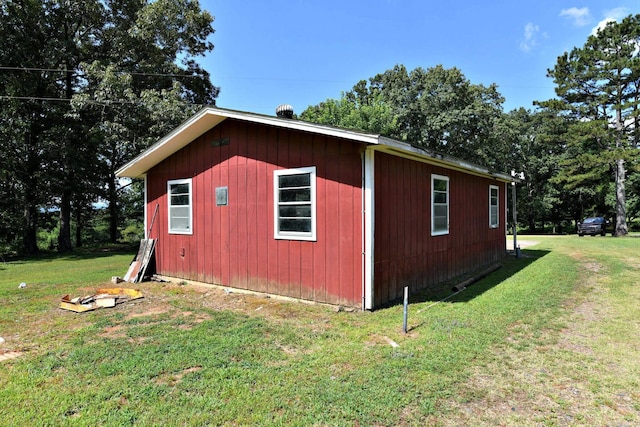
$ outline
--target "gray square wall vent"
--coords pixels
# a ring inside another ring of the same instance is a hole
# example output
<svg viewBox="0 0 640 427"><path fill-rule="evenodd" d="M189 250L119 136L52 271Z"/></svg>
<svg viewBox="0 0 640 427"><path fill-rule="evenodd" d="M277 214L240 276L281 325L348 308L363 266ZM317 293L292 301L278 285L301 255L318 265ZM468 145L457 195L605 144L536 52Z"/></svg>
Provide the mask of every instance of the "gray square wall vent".
<svg viewBox="0 0 640 427"><path fill-rule="evenodd" d="M226 187L216 187L216 205L219 206L227 206L228 204L228 187L224 186Z"/></svg>

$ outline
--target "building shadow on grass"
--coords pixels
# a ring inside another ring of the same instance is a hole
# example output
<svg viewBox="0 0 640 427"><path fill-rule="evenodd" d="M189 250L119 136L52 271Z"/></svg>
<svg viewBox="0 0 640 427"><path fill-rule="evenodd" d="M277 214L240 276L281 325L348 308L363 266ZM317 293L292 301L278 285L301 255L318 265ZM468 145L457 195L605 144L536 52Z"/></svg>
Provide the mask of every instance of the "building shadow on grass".
<svg viewBox="0 0 640 427"><path fill-rule="evenodd" d="M513 276L522 270L530 266L550 252L545 250L523 250L521 257L517 258L512 254L500 262L500 267L465 287L459 287L459 285L469 279L473 274L466 277L458 278L447 283L437 290L433 291L428 290L414 294L410 298L410 305L414 304L423 303L427 304L418 309L417 311L413 310L414 315L425 311L441 303L448 303L453 304L469 302ZM419 329L425 325L427 321L423 319L408 328L408 332Z"/></svg>
<svg viewBox="0 0 640 427"><path fill-rule="evenodd" d="M501 283L534 263L546 255L551 252L546 250L524 249L520 257L518 258L511 254L499 262L499 268L483 276L483 271L478 271L443 283L436 288L420 291L410 295L410 304L423 303L431 302L435 304L446 301L450 303L462 303L470 301ZM482 275L478 280L463 286L466 281L472 279L478 275Z"/></svg>

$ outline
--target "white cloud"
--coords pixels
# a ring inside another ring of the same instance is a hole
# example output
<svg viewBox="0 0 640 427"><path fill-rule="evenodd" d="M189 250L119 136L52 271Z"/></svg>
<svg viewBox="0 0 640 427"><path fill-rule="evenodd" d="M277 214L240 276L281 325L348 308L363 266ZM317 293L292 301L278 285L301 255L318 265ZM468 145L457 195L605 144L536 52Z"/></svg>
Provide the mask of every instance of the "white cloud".
<svg viewBox="0 0 640 427"><path fill-rule="evenodd" d="M561 17L565 17L572 20L574 24L579 27L585 26L589 23L591 16L588 7L578 8L572 7L570 8L561 10L560 15Z"/></svg>
<svg viewBox="0 0 640 427"><path fill-rule="evenodd" d="M591 31L591 35L595 35L598 31L602 29L610 22L617 22L621 20L629 14L629 10L623 7L619 7L604 12L604 17Z"/></svg>
<svg viewBox="0 0 640 427"><path fill-rule="evenodd" d="M534 48L537 44L537 36L540 31L539 26L534 24L530 22L525 25L524 32L524 38L520 44L520 49L525 52L530 52L532 48Z"/></svg>
<svg viewBox="0 0 640 427"><path fill-rule="evenodd" d="M605 17L612 18L616 20L617 21L621 20L626 17L630 13L629 10L623 7L619 7L604 12Z"/></svg>

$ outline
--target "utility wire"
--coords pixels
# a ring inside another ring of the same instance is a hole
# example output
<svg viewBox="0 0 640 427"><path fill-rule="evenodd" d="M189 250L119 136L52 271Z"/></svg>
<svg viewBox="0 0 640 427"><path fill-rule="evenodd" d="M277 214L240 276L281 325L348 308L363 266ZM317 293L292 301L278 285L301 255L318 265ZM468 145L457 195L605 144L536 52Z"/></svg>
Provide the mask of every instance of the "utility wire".
<svg viewBox="0 0 640 427"><path fill-rule="evenodd" d="M46 97L24 96L10 96L0 95L0 99L9 100L39 101L50 101L67 102L71 102L73 99L63 98ZM140 103L135 101L115 100L102 100L102 101L87 99L89 100L83 100L83 102L93 103L100 104L135 104Z"/></svg>
<svg viewBox="0 0 640 427"><path fill-rule="evenodd" d="M11 96L0 95L0 99L5 100L22 100L43 101L51 101L70 102L71 100L72 99L58 98L34 97Z"/></svg>
<svg viewBox="0 0 640 427"><path fill-rule="evenodd" d="M73 99L64 98L42 97L18 96L10 96L0 95L0 100L10 100L33 101L43 101L66 102L71 102ZM87 103L101 105L108 105L119 104L124 105L126 104L130 105L143 104L142 101L111 100L94 100L89 99L81 101ZM203 106L207 104L194 104L190 103L184 105L195 106Z"/></svg>
<svg viewBox="0 0 640 427"><path fill-rule="evenodd" d="M83 72L78 70L57 69L51 68L18 67L0 66L0 70L5 71L28 71L51 72L57 72L62 73L73 72L79 74L87 74ZM133 75L145 76L166 77L198 78L204 77L203 76L195 75L176 74L168 73L157 73L139 72L135 72L117 71L117 72L130 74Z"/></svg>

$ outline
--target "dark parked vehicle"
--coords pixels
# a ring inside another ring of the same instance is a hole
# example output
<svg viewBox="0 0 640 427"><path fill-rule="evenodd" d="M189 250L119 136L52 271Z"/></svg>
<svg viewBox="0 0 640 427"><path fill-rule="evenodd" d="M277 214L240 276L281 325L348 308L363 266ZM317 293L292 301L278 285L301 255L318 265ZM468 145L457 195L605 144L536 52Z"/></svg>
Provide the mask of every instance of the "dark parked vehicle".
<svg viewBox="0 0 640 427"><path fill-rule="evenodd" d="M592 218L587 218L582 222L578 222L577 227L578 236L582 237L586 234L593 236L599 234L602 236L606 236L607 226L609 223L609 221L602 217L590 217Z"/></svg>

